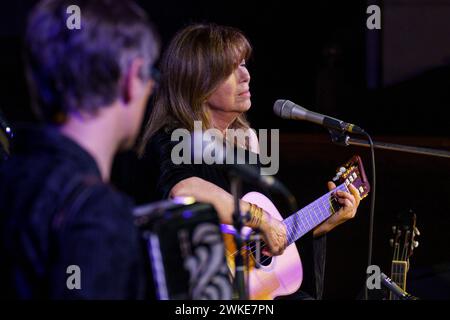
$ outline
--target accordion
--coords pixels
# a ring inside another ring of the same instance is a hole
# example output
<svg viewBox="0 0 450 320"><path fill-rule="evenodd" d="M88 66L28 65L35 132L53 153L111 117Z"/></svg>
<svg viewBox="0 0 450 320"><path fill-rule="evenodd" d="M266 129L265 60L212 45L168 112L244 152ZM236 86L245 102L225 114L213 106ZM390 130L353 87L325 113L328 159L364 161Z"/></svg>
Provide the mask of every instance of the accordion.
<svg viewBox="0 0 450 320"><path fill-rule="evenodd" d="M187 197L153 203L135 208L133 213L135 223L140 230L146 245L157 299L164 300L180 300L191 299L196 300L205 299L209 300L224 299L232 299L232 287L226 262L224 244L217 214L212 205L204 203L197 203L191 198Z"/></svg>

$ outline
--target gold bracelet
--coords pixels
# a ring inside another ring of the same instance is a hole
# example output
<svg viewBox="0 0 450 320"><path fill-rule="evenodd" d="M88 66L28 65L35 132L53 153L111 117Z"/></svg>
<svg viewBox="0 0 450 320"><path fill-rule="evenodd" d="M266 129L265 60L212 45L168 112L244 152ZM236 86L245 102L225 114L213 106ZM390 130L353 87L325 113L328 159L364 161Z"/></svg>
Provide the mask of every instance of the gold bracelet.
<svg viewBox="0 0 450 320"><path fill-rule="evenodd" d="M261 224L263 212L262 208L259 207L254 204L250 203L249 202L250 207L249 211L250 215L250 221L249 225L253 228L259 228Z"/></svg>

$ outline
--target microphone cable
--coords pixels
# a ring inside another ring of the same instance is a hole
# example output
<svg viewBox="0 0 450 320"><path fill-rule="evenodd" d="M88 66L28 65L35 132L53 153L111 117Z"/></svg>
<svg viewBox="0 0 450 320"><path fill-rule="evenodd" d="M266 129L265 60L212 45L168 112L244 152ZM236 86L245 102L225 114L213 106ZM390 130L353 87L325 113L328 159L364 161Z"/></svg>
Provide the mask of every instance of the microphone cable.
<svg viewBox="0 0 450 320"><path fill-rule="evenodd" d="M376 176L375 159L375 155L374 144L371 137L368 133L364 131L364 133L369 141L371 153L372 180L371 187L371 204L370 208L369 229L368 254L368 266L372 265L372 256L373 244L374 216L375 206ZM368 300L368 294L367 279L366 277L365 290L365 300Z"/></svg>

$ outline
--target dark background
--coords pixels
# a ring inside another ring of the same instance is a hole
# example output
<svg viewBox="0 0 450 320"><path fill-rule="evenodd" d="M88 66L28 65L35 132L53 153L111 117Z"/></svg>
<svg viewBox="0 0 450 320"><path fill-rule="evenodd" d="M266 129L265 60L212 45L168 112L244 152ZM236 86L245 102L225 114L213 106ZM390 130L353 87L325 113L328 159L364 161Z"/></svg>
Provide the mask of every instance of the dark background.
<svg viewBox="0 0 450 320"><path fill-rule="evenodd" d="M450 150L449 121L445 114L450 104L450 0L336 1L329 0L303 1L278 0L265 3L261 1L140 1L147 10L159 31L164 48L177 30L191 22L211 22L238 27L249 37L255 52L248 64L251 74L252 108L247 115L254 128L279 128L281 133L279 178L290 188L303 207L326 191L326 183L334 174L335 168L356 153L360 154L370 178L370 156L368 150L358 147L340 147L332 144L325 130L309 123L283 120L273 115L272 106L276 99L288 99L307 108L358 124L371 134L376 141L391 142ZM449 160L380 150L376 152L377 184L373 263L380 265L385 274L390 272L391 250L388 243L395 214L413 208L421 232L419 247L415 250L408 279L408 289L414 295L425 298L450 298L450 215ZM362 202L356 218L334 230L328 236L328 249L325 292L326 299L356 299L363 288L367 258L369 197ZM21 38L27 13L34 1L15 1L2 4L0 16L0 108L11 123L32 120L21 60ZM381 7L382 30L366 29L367 6L373 2Z"/></svg>

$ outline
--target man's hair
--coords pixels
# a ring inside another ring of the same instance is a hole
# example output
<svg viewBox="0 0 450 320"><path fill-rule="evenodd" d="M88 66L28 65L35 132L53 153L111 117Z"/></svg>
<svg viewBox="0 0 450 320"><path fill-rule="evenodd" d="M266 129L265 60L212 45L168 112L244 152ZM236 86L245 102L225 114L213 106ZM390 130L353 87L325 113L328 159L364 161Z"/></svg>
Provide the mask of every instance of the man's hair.
<svg viewBox="0 0 450 320"><path fill-rule="evenodd" d="M25 39L25 54L27 74L33 107L39 118L47 122L61 122L69 112L87 112L93 114L101 107L110 104L120 96L123 77L127 71L133 59L142 57L144 64L139 76L144 80L150 79L151 68L157 57L160 48L157 36L146 14L135 2L127 0L43 0L36 5L29 16ZM72 13L66 9L72 5L77 5L80 9L81 29L69 29L67 22Z"/></svg>

